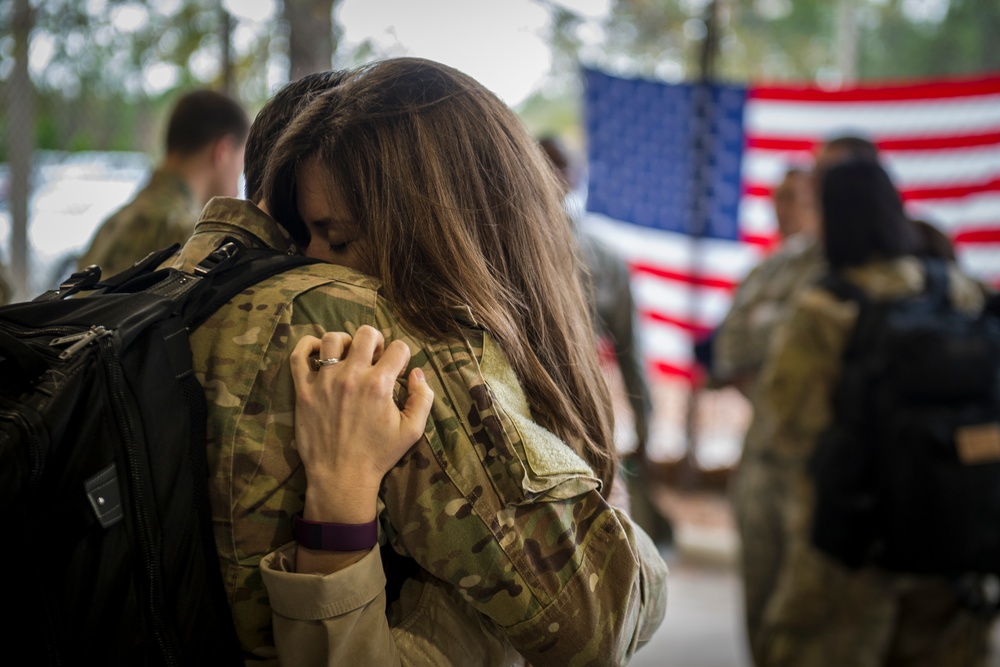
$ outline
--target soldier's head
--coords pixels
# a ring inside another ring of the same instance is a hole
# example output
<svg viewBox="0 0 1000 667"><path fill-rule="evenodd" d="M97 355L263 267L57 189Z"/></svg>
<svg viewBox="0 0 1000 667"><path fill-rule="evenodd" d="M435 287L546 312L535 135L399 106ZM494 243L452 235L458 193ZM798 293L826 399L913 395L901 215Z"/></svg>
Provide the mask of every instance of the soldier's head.
<svg viewBox="0 0 1000 667"><path fill-rule="evenodd" d="M344 79L345 71L327 71L309 74L285 85L261 108L250 127L246 143L244 162L245 198L256 203L261 203L265 168L267 162L281 133L287 128L291 121L316 95L337 85Z"/></svg>
<svg viewBox="0 0 1000 667"><path fill-rule="evenodd" d="M493 335L524 385L534 413L547 416L547 426L577 448L609 486L615 466L606 385L592 354L593 333L580 281L572 229L562 207L562 187L544 155L513 111L473 78L444 65L415 57L383 60L348 72L341 84L317 95L280 136L267 166L263 191L269 211L312 256L354 268L379 278L384 295L409 330L430 338L458 335L473 321Z"/></svg>
<svg viewBox="0 0 1000 667"><path fill-rule="evenodd" d="M822 179L822 173L831 166L849 159L875 162L879 161L879 151L875 143L869 139L856 135L840 135L827 140L820 146L816 153L814 170L817 183Z"/></svg>
<svg viewBox="0 0 1000 667"><path fill-rule="evenodd" d="M819 225L814 192L809 172L803 168L793 167L787 170L784 177L773 192L774 209L779 233L783 239L796 234L817 235Z"/></svg>
<svg viewBox="0 0 1000 667"><path fill-rule="evenodd" d="M833 165L823 171L821 186L821 204L824 251L828 262L833 269L864 264L871 261L891 259L905 255L919 253L923 247L914 223L906 216L900 196L886 171L877 162L861 159L849 159Z"/></svg>
<svg viewBox="0 0 1000 667"><path fill-rule="evenodd" d="M203 203L214 196L234 196L238 194L238 183L243 164L244 147L249 126L247 115L239 104L224 94L209 90L197 90L184 95L176 102L169 119L166 138L166 164L180 173L188 182L198 199Z"/></svg>
<svg viewBox="0 0 1000 667"><path fill-rule="evenodd" d="M540 147L558 176L565 193L571 192L578 183L578 174L577 167L570 152L560 138L549 135L540 138L538 142Z"/></svg>

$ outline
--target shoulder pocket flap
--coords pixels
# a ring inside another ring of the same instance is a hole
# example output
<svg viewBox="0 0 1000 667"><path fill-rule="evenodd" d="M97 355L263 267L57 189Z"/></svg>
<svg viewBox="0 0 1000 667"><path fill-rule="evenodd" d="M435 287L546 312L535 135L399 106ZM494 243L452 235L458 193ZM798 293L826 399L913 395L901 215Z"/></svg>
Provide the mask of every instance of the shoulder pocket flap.
<svg viewBox="0 0 1000 667"><path fill-rule="evenodd" d="M554 500L571 498L599 487L600 482L587 462L559 437L535 422L532 418L526 398L514 373L498 344L486 334L481 365L481 371L491 391L498 414L512 425L517 437L511 444L524 467L522 486L526 496L525 501L534 501L542 497Z"/></svg>

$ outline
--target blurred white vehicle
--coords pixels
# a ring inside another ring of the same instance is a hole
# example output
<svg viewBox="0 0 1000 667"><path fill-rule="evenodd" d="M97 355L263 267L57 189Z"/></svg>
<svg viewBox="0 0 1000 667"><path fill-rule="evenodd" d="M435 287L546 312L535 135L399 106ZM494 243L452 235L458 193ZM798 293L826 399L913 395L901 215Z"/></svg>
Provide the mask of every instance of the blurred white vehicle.
<svg viewBox="0 0 1000 667"><path fill-rule="evenodd" d="M35 155L31 194L29 200L29 296L33 296L56 285L75 270L77 259L88 247L92 236L101 222L132 198L148 177L152 167L151 159L143 153L121 152L90 152L70 153L38 151ZM9 173L7 165L0 165L0 258L9 271L11 247L11 219L9 207Z"/></svg>

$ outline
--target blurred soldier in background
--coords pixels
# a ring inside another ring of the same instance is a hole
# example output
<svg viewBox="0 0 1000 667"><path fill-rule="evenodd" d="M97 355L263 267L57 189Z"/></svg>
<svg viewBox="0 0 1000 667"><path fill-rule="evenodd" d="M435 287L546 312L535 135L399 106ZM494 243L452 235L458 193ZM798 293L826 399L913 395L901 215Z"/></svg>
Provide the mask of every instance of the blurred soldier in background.
<svg viewBox="0 0 1000 667"><path fill-rule="evenodd" d="M659 513L649 496L649 482L646 467L646 447L653 404L638 336L638 325L627 265L619 255L599 239L581 229L573 212L567 211L573 220L582 260L588 275L583 277L591 298L591 310L596 332L610 341L634 418L636 441L636 451L622 461L630 496L629 510L632 517L658 544L672 540L671 524ZM569 152L558 138L548 136L540 139L539 144L555 169L567 194L573 191L577 184L577 170Z"/></svg>
<svg viewBox="0 0 1000 667"><path fill-rule="evenodd" d="M894 573L868 565L853 570L813 547L810 537L815 497L813 480L807 468L819 439L839 413L832 406L845 348L858 318L858 308L818 285L803 289L776 333L757 386L758 404L767 414L772 426L766 446L774 479L780 470L783 486L782 563L753 647L758 667L911 667L920 666L981 667L985 666L991 616L983 609L968 608L949 579ZM898 192L878 162L848 153L842 161L821 161L823 249L827 266L874 301L888 301L924 291L927 275L918 257L929 252L921 230L906 217ZM949 298L955 308L966 313L977 313L986 298L981 285L964 276L954 264L947 267Z"/></svg>
<svg viewBox="0 0 1000 667"><path fill-rule="evenodd" d="M737 291L731 309L717 331L713 343L713 373L716 384L732 384L749 399L753 407L753 418L746 434L741 459L731 481L731 500L742 544L741 557L747 632L755 659L757 652L756 642L765 606L775 584L783 552L781 514L787 493L785 476L768 464L767 455L773 429L767 412L760 406L756 390L756 381L776 325L785 318L796 291L820 278L825 267L819 242L819 224L810 174L802 169L790 169L774 192L774 208L782 241L779 249L750 272Z"/></svg>
<svg viewBox="0 0 1000 667"><path fill-rule="evenodd" d="M135 198L102 224L79 263L80 268L93 264L99 265L105 277L121 272L151 252L186 240L191 234L201 208L214 196L237 196L249 121L245 112L236 102L223 94L207 90L199 90L187 94L178 101L170 116L166 139L166 155L145 186Z"/></svg>
<svg viewBox="0 0 1000 667"><path fill-rule="evenodd" d="M842 136L827 141L817 153L813 170L790 169L774 192L774 209L782 242L778 250L749 273L737 291L730 311L716 332L712 344L712 375L714 384L732 384L748 397L753 407L753 417L745 437L741 460L731 482L730 497L741 541L741 566L743 579L747 635L755 662L761 663L760 631L765 609L774 590L786 549L783 519L789 500L789 478L786 471L773 460L772 449L775 427L773 417L761 401L757 384L758 375L769 353L773 336L779 324L786 320L797 295L827 271L820 239L821 227L816 200L816 183L819 174L830 165L849 158L877 161L878 153L874 144L860 137Z"/></svg>

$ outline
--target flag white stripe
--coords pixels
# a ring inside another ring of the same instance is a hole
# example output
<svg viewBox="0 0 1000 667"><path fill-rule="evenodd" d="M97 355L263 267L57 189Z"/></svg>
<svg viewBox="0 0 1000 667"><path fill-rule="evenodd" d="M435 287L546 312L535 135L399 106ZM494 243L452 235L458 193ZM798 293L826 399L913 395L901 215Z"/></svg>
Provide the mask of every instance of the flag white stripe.
<svg viewBox="0 0 1000 667"><path fill-rule="evenodd" d="M959 184L979 183L995 177L1000 171L1000 149L996 146L926 151L883 151L880 157L899 188L920 188ZM806 153L757 149L750 149L744 153L742 169L746 181L756 185L776 186L781 181L789 166L810 164L811 156Z"/></svg>
<svg viewBox="0 0 1000 667"><path fill-rule="evenodd" d="M814 139L841 133L861 130L866 134L875 134L884 139L918 135L939 136L971 131L977 127L1000 127L1000 94L986 95L953 99L909 100L894 102L782 102L749 99L743 117L747 136L781 137L791 139Z"/></svg>
<svg viewBox="0 0 1000 667"><path fill-rule="evenodd" d="M696 271L699 276L739 281L761 257L754 248L736 242L714 239L702 239L699 243L686 235L638 226L614 220L603 215L588 213L582 222L584 227L605 241L631 262L651 265L689 275Z"/></svg>

